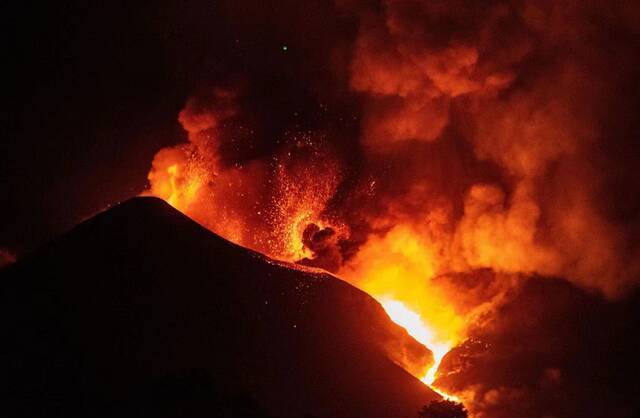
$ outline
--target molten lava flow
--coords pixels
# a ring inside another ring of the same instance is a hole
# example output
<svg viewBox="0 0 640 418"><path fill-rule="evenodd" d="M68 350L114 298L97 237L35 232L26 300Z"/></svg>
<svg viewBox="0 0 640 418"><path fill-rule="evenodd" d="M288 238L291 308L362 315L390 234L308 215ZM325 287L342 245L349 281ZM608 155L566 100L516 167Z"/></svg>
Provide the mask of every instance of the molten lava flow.
<svg viewBox="0 0 640 418"><path fill-rule="evenodd" d="M197 159L180 150L170 149L157 156L150 177L152 187L150 193L163 198L173 206L186 213L229 240L261 252L275 258L291 262L314 260L321 255L319 248L325 248L324 257L336 254L325 247L335 241L320 241L319 235L311 237L316 246L305 241L305 232L310 225L325 233L329 227L336 236L348 235L348 231L335 222L323 219L322 212L335 190L338 179L335 168L328 164L316 167L312 161L303 166L287 167L279 162L275 165L273 185L274 191L266 206L258 209L258 215L266 219L252 218L232 199L239 198L238 202L246 201L244 193L248 188L241 183L242 173L234 169L217 171L215 177L208 175L197 163ZM464 339L465 319L449 301L449 297L433 279L442 270L443 246L418 226L400 223L381 235L371 235L347 263L337 262L337 274L374 297L381 303L393 321L407 329L408 333L433 352L434 364L427 370L415 371L416 377L448 399L458 399L432 387L439 365L447 352ZM314 181L313 170L325 173L328 177L322 182ZM326 259L324 264L307 264L324 267L329 264Z"/></svg>
<svg viewBox="0 0 640 418"><path fill-rule="evenodd" d="M435 391L447 399L459 402L458 397L444 393L433 386L439 366L443 358L451 349L456 343L452 341L444 341L440 340L436 337L437 333L421 318L421 316L408 308L400 301L384 298L378 299L387 313L392 320L399 325L405 328L410 335L432 351L434 358L434 363L428 370L421 380Z"/></svg>
<svg viewBox="0 0 640 418"><path fill-rule="evenodd" d="M429 385L433 384L439 364L446 353L457 344L464 340L465 318L457 312L447 295L434 280L439 269L441 255L437 245L429 240L415 228L404 225L398 225L382 236L372 236L348 265L339 271L339 275L376 298L383 306L393 321L407 329L408 333L425 346L432 350L435 363L423 376L416 376Z"/></svg>

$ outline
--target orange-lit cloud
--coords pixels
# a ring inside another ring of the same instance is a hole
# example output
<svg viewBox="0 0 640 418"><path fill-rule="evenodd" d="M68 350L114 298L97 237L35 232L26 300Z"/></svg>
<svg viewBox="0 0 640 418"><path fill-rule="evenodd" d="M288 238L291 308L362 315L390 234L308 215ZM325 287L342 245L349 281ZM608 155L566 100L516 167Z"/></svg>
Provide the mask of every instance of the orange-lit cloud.
<svg viewBox="0 0 640 418"><path fill-rule="evenodd" d="M635 115L619 105L617 94L633 69L622 64L638 49L625 43L606 48L611 27L628 36L637 22L628 6L526 1L501 2L386 0L375 6L366 2L339 1L335 13L353 23L352 38L336 40L334 49L306 51L311 58L301 80L291 80L293 92L306 98L312 90L313 104L289 109L272 86L261 92L260 109L253 104L251 83L209 89L190 98L178 119L188 134L188 143L160 151L152 164L149 192L165 199L212 230L233 241L280 259L328 269L368 292L420 329L415 332L433 346L452 348L495 319L503 306L510 304L527 277L551 276L611 299L623 297L640 281L640 249L632 231L639 231L636 206L606 187L612 183L640 191L634 170L618 141L628 141L630 127L618 128L617 120L632 125ZM449 387L474 400L476 416L532 394L514 386L479 383L482 400L474 398L472 387ZM563 381L551 364L544 384Z"/></svg>

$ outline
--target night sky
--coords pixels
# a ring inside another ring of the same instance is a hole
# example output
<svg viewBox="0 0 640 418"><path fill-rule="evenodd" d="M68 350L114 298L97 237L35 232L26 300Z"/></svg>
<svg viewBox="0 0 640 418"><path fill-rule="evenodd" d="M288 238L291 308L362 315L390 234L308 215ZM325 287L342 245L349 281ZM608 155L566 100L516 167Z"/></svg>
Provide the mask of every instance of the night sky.
<svg viewBox="0 0 640 418"><path fill-rule="evenodd" d="M10 71L5 77L0 183L2 192L0 246L17 253L30 250L112 203L137 195L146 187L146 177L153 155L162 147L182 141L185 135L177 121L178 113L191 93L219 73L230 73L229 66L244 67L250 55L252 65L269 67L288 58L282 48L288 43L284 35L266 28L244 33L241 28L230 28L224 7L212 1L177 2L173 1L129 2L67 1L61 3L19 2L3 2L5 54L4 68Z"/></svg>
<svg viewBox="0 0 640 418"><path fill-rule="evenodd" d="M9 34L2 37L10 44L5 54L5 66L11 70L5 78L5 126L2 142L2 172L0 178L3 197L1 237L2 245L20 253L47 240L109 204L137 194L144 186L146 169L139 161L151 158L158 145L175 141L179 131L174 117L190 87L191 78L176 65L176 51L163 42L170 24L158 9L149 5L134 6L111 2L65 2L61 4L21 4L3 5L3 16L9 20Z"/></svg>

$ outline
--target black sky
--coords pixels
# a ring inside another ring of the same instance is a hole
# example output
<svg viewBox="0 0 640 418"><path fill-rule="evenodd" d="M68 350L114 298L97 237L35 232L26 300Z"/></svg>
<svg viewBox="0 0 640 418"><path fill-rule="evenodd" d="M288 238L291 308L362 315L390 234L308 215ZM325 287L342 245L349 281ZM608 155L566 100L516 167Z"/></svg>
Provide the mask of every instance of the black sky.
<svg viewBox="0 0 640 418"><path fill-rule="evenodd" d="M35 247L110 204L138 194L146 187L146 178L153 155L163 147L183 141L186 137L177 120L178 113L189 96L212 84L229 82L237 76L253 81L250 106L262 108L261 126L290 124L289 115L294 108L298 112L327 92L340 95L347 83L327 89L329 67L344 68L349 55L341 54L340 43L351 39L356 29L354 17L336 16L331 2L317 1L306 3L304 7L293 1L283 1L278 4L163 0L139 2L68 1L52 4L15 2L3 3L5 54L9 75L5 77L3 136L0 142L0 188L2 195L0 245L20 254Z"/></svg>
<svg viewBox="0 0 640 418"><path fill-rule="evenodd" d="M126 2L66 1L61 3L23 2L3 3L5 54L5 67L10 71L4 77L3 135L0 144L0 187L3 203L0 207L0 246L19 253L34 247L108 205L137 194L145 187L149 163L157 149L181 140L183 134L176 117L189 94L200 81L216 64L214 50L220 55L234 53L238 46L224 26L215 2ZM273 45L273 54L279 54L278 45Z"/></svg>

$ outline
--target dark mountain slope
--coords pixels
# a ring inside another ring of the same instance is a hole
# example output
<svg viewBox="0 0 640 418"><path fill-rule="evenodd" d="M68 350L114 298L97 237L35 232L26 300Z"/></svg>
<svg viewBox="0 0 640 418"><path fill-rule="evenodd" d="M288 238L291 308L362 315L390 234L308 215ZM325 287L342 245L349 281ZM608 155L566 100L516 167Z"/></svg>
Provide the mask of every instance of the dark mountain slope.
<svg viewBox="0 0 640 418"><path fill-rule="evenodd" d="M121 417L125 416L184 417L240 416L317 417L391 417L414 416L418 408L438 396L395 363L425 364L431 361L431 354L390 321L379 304L366 294L330 275L283 266L216 236L156 198L135 198L98 215L38 251L0 272L0 322L3 345L0 356L0 417Z"/></svg>

